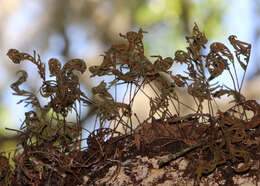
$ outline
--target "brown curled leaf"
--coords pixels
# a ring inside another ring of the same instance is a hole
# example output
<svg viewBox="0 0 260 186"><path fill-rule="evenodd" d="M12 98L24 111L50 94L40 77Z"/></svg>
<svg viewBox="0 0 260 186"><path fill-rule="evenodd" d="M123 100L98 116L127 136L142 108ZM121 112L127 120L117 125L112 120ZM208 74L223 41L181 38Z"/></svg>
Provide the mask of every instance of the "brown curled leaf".
<svg viewBox="0 0 260 186"><path fill-rule="evenodd" d="M15 49L9 49L8 54L7 52L7 56L11 59L13 63L17 64L21 64L20 63L22 59L22 56L21 56L19 51Z"/></svg>
<svg viewBox="0 0 260 186"><path fill-rule="evenodd" d="M260 105L254 100L248 100L246 101L241 103L242 106L244 110L249 110L253 112L254 114L253 116L249 121L245 122L245 125L246 129L252 129L258 127L260 124Z"/></svg>
<svg viewBox="0 0 260 186"><path fill-rule="evenodd" d="M92 88L92 92L94 95L98 95L102 98L104 99L108 99L112 100L113 99L112 95L108 92L108 90L106 86L106 84L103 80L98 86Z"/></svg>
<svg viewBox="0 0 260 186"><path fill-rule="evenodd" d="M55 81L45 81L41 87L40 90L41 97L42 96L46 98L52 96L56 91L57 93L58 87L56 85Z"/></svg>
<svg viewBox="0 0 260 186"><path fill-rule="evenodd" d="M120 34L119 35L124 38L128 40L129 46L129 50L132 51L136 49L139 52L143 55L144 53L144 49L142 40L143 38L143 33L147 33L148 32L144 31L140 28L138 32L138 33L133 31L127 32L126 35Z"/></svg>
<svg viewBox="0 0 260 186"><path fill-rule="evenodd" d="M212 80L216 77L217 77L222 74L223 71L228 68L228 65L227 60L226 60L223 58L217 53L209 53L206 58L206 67L211 75L208 80Z"/></svg>
<svg viewBox="0 0 260 186"><path fill-rule="evenodd" d="M189 57L188 53L184 52L186 51L181 50L177 50L175 53L174 61L178 62L176 63L182 63L180 64L187 63L188 63L189 59Z"/></svg>
<svg viewBox="0 0 260 186"><path fill-rule="evenodd" d="M227 57L232 63L234 62L234 58L232 54L228 48L222 43L219 42L215 42L211 44L210 47L210 53L217 53L222 55L223 56Z"/></svg>
<svg viewBox="0 0 260 186"><path fill-rule="evenodd" d="M20 90L19 86L27 80L28 76L27 72L23 70L21 70L17 72L17 74L20 73L22 74L20 78L15 82L11 84L11 88L17 93L15 94L21 95L27 92L28 91Z"/></svg>
<svg viewBox="0 0 260 186"><path fill-rule="evenodd" d="M15 49L10 49L7 54L10 59L11 59L13 63L20 64L22 60L27 60L35 64L36 66L37 64L38 71L40 75L40 76L44 81L45 79L45 64L41 62L40 56L38 54L38 59L36 59L36 53L34 50L34 55L33 57L30 55L26 53L22 53Z"/></svg>
<svg viewBox="0 0 260 186"><path fill-rule="evenodd" d="M65 71L69 71L76 70L82 73L83 74L86 70L87 69L85 61L81 59L72 59L70 60L64 65L63 70Z"/></svg>
<svg viewBox="0 0 260 186"><path fill-rule="evenodd" d="M130 71L124 74L123 74L119 71L115 70L114 72L113 70L113 75L114 73L117 77L118 75L118 78L126 83L128 83L135 82L135 81L139 76L139 74L135 72L132 72ZM118 79L117 80L118 82Z"/></svg>
<svg viewBox="0 0 260 186"><path fill-rule="evenodd" d="M208 41L204 33L202 33L199 29L197 24L195 22L194 25L192 32L192 36L190 37L186 37L187 42L189 43L191 48L200 50L202 48L200 47L205 48L205 45Z"/></svg>
<svg viewBox="0 0 260 186"><path fill-rule="evenodd" d="M243 163L244 164L240 167L239 168L237 167L234 168L234 171L239 173L244 172L250 169L251 165L250 167L250 162L249 153L245 151L236 149L235 148L231 148L231 150L230 150L232 155L237 158L240 159L242 159Z"/></svg>
<svg viewBox="0 0 260 186"><path fill-rule="evenodd" d="M195 97L201 102L206 99L207 100L211 100L211 96L209 88L206 84L200 81L195 81L195 82L189 85L188 88L188 92L190 95Z"/></svg>
<svg viewBox="0 0 260 186"><path fill-rule="evenodd" d="M194 28L193 26L192 36L186 36L186 40L189 45L189 47L187 47L188 53L193 60L197 62L197 61L201 61L202 55L200 50L203 48L205 48L205 46L208 41L204 33L200 32L200 31L196 23L195 22Z"/></svg>
<svg viewBox="0 0 260 186"><path fill-rule="evenodd" d="M52 76L57 76L60 72L61 68L61 64L59 60L55 58L51 58L48 62L50 74Z"/></svg>
<svg viewBox="0 0 260 186"><path fill-rule="evenodd" d="M119 35L124 38L128 40L129 43L136 43L140 41L140 39L141 41L143 37L143 33L147 33L141 29L140 28L138 33L133 31L127 32L126 35L124 35L120 33Z"/></svg>
<svg viewBox="0 0 260 186"><path fill-rule="evenodd" d="M112 72L111 71L109 68L101 66L91 66L90 65L89 70L92 74L91 77L97 76L101 76L108 75Z"/></svg>
<svg viewBox="0 0 260 186"><path fill-rule="evenodd" d="M234 48L236 51L235 50L236 56L236 57L240 65L243 68L244 72L247 68L250 57L251 49L251 44L237 40L235 35L230 35L232 36L228 36L230 37L228 38L231 44ZM245 63L242 62L240 58L240 55L244 56Z"/></svg>
<svg viewBox="0 0 260 186"><path fill-rule="evenodd" d="M150 56L153 57L158 57L158 58L153 65L156 71L161 71L165 72L169 70L172 66L173 62L173 59L170 57L163 58L160 56Z"/></svg>

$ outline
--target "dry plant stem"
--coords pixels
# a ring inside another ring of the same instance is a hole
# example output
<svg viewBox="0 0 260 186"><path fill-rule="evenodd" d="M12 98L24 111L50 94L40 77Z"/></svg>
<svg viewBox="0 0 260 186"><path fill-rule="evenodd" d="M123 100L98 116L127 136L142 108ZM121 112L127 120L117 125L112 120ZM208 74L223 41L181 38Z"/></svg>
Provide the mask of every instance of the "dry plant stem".
<svg viewBox="0 0 260 186"><path fill-rule="evenodd" d="M8 130L21 133L25 133L23 131L15 129L7 128L6 126L5 130Z"/></svg>
<svg viewBox="0 0 260 186"><path fill-rule="evenodd" d="M238 91L240 89L239 84L238 78L236 70L235 65L233 62L232 64L235 74L235 76L237 84L237 87ZM236 89L235 88L235 90L236 90ZM240 92L241 91L239 91L239 92Z"/></svg>
<svg viewBox="0 0 260 186"><path fill-rule="evenodd" d="M195 149L203 146L202 144L199 144L189 147L186 148L181 151L174 154L170 153L166 155L165 155L161 158L158 160L157 164L159 168L161 168L172 161L173 161L185 155L185 154L190 152L191 151L195 150Z"/></svg>

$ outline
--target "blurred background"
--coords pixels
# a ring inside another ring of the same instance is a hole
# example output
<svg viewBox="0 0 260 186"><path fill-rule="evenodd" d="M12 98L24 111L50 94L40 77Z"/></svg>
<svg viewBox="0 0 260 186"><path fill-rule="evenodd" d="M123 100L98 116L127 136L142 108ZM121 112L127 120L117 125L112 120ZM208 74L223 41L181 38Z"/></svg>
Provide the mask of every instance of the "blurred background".
<svg viewBox="0 0 260 186"><path fill-rule="evenodd" d="M24 112L31 108L24 108L23 104L17 105L19 97L12 96L10 84L18 79L16 72L20 69L24 69L30 73L25 88L37 92L41 85L35 66L30 63L23 62L19 65L12 64L6 54L9 48L14 48L23 52L27 52L33 55L33 50L40 54L42 61L47 63L50 58L54 57L65 63L70 58L83 58L89 66L102 63L102 54L112 45L120 42L119 32L123 34L129 31L137 31L141 28L149 33L143 36L146 56L157 55L173 57L176 50L187 48L185 37L191 33L195 21L198 25L201 31L205 33L210 43L217 41L230 46L227 39L229 35L237 35L239 40L252 44L251 56L244 84L243 93L248 99L255 99L260 101L260 56L258 52L260 45L260 0L247 1L243 0L232 0L228 1L222 0L132 0L128 1L117 0L5 0L0 0L0 80L0 151L10 151L15 148L16 140L16 132L5 130L5 127L18 129L24 119ZM100 78L89 79L90 74L87 72L81 77L82 87L90 97L89 90L99 82ZM227 80L227 76L217 80L231 86ZM237 68L240 81L243 75L242 68ZM86 127L88 124L87 111L85 111ZM177 65L172 71L180 71Z"/></svg>

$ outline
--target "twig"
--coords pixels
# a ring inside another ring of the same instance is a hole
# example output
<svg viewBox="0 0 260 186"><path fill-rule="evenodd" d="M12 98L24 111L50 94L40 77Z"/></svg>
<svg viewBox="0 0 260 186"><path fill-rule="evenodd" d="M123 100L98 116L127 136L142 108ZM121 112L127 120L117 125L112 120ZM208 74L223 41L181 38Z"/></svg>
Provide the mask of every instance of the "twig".
<svg viewBox="0 0 260 186"><path fill-rule="evenodd" d="M169 154L164 156L165 158L160 159L157 163L157 164L159 167L160 168L161 168L168 163L172 161L177 159L190 151L191 151L199 147L203 146L203 144L199 144L189 147L186 148L179 152L174 154L172 153Z"/></svg>

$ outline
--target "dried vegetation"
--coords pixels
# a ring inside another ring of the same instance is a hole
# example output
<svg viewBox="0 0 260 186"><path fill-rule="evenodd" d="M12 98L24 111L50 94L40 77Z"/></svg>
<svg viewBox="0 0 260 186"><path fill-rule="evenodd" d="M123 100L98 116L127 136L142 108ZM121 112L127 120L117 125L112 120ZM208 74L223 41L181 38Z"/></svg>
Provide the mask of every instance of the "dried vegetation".
<svg viewBox="0 0 260 186"><path fill-rule="evenodd" d="M188 46L186 51L180 50L176 51L174 58L156 55L149 59L145 56L142 38L146 32L141 29L137 32L131 32L119 35L127 41L120 44L113 45L104 53L102 63L97 66L91 66L88 70L95 76L113 76L111 81L103 81L91 90L95 99L91 100L81 91L79 79L74 70L84 73L87 68L84 61L80 59L73 59L62 65L58 59L51 58L48 63L51 80L46 79L45 65L36 53L32 56L14 49L10 49L7 54L14 64L19 64L23 61L29 61L36 65L39 74L42 80L42 84L39 90L41 96L50 101L42 107L35 93L21 89L20 85L26 81L27 77L26 71L19 71L20 78L11 85L15 95L23 97L19 103L23 102L28 106L32 106L32 110L25 113L25 119L18 131L20 141L13 159L16 166L12 169L8 162L8 156L0 155L0 185L84 185L95 185L97 180L104 177L112 165L116 165L115 175L110 176L115 179L123 162L139 155L151 157L160 156L166 157L158 162L159 169L168 165L172 161L184 156L189 163L185 172L186 176L193 179L198 183L217 169L224 174L219 175L227 183L231 183L232 177L238 174L259 175L259 171L251 169L252 163L259 160L260 126L260 105L254 100L247 100L241 93L244 76L239 84L236 68L242 68L245 74L250 57L251 45L239 40L233 34L228 39L234 50L234 55L224 44L217 42L211 44L208 54L205 50L208 40L195 23L192 35L186 38ZM97 118L93 124L94 130L90 132L87 139L82 139L82 124L80 120L80 106L90 106L95 108ZM132 109L133 104L138 91L146 95L150 102L149 116L144 121L140 121ZM233 105L227 111L215 110L213 105L217 105L217 99L225 95L231 97ZM234 88L230 88L213 81L225 71L233 81ZM180 88L185 89L195 102L196 109L182 102L182 97L176 92ZM183 74L175 74L170 70L175 62L185 67ZM148 85L155 93L155 97L147 95L142 89ZM76 122L68 122L68 114L71 110L75 112ZM87 149L81 149L82 140L87 140ZM225 176L223 166L228 167L230 176ZM185 115L181 112L183 107L190 110L189 114ZM139 124L135 129L133 119L138 120ZM119 91L124 93L121 100L117 95ZM142 181L133 179L133 183L137 184Z"/></svg>

